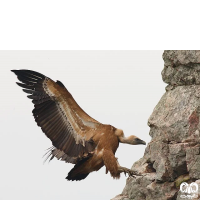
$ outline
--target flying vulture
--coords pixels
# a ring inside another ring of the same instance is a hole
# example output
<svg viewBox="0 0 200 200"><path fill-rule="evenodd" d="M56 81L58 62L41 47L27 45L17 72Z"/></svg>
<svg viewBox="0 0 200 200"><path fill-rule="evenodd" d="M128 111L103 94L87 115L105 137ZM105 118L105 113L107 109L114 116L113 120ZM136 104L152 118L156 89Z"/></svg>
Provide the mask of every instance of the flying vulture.
<svg viewBox="0 0 200 200"><path fill-rule="evenodd" d="M50 160L55 157L64 161L75 165L69 173L66 179L71 180L80 180L84 179L92 172L98 170L105 165L107 174L108 170L113 178L119 178L121 172L127 173L132 176L135 172L119 165L115 153L119 145L119 142L133 145L142 144L146 144L144 141L133 135L125 138L123 131L111 125L103 124L90 117L76 102L64 85L59 81L56 82L40 73L29 70L10 70L14 72L21 83L16 82L20 87L24 88L23 91L29 94L28 98L32 99L33 105L34 103L33 115L37 124L51 141L53 146L49 150L49 154Z"/></svg>

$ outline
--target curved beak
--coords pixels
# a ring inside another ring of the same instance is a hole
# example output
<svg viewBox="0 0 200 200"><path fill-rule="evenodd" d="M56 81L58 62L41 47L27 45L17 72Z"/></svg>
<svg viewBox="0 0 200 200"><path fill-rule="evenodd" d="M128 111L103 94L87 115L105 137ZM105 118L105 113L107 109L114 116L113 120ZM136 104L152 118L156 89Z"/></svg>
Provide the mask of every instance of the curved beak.
<svg viewBox="0 0 200 200"><path fill-rule="evenodd" d="M146 142L140 139L137 141L139 145L140 144L146 145Z"/></svg>

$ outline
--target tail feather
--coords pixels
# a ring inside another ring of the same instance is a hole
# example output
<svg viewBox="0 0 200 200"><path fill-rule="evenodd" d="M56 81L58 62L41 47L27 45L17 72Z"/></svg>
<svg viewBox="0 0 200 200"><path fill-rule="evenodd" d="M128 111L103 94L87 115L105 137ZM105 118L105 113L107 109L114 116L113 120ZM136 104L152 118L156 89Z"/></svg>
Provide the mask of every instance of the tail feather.
<svg viewBox="0 0 200 200"><path fill-rule="evenodd" d="M93 155L91 154L89 155L87 155L89 156L79 161L71 170L68 174L69 175L65 178L68 180L75 181L73 180L79 181L84 179L90 174L86 172L84 172L84 165L87 160Z"/></svg>
<svg viewBox="0 0 200 200"><path fill-rule="evenodd" d="M75 168L73 168L68 174L69 175L65 178L68 180L75 181L73 180L78 181L85 179L89 174L90 173L82 174L78 174L74 173L73 169Z"/></svg>

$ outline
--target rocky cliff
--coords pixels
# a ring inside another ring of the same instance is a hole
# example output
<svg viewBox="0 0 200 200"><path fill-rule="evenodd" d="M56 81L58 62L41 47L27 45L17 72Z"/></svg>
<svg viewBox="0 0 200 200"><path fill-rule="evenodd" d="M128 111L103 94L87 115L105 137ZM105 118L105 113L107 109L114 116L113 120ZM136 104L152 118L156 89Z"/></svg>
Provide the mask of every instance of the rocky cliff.
<svg viewBox="0 0 200 200"><path fill-rule="evenodd" d="M147 146L143 157L132 165L132 169L143 175L142 176L130 177L128 179L125 187L121 194L111 200L157 200L190 199L186 195L185 198L181 197L180 184L185 181L189 184L193 182L197 183L199 187L196 197L191 199L200 199L200 125L199 121L200 115L200 51L170 51L172 50L163 52L164 66L162 73L163 81L169 85L166 88L166 93L163 95L150 116L148 122L150 129L151 142ZM192 193L185 193L185 195L192 194Z"/></svg>

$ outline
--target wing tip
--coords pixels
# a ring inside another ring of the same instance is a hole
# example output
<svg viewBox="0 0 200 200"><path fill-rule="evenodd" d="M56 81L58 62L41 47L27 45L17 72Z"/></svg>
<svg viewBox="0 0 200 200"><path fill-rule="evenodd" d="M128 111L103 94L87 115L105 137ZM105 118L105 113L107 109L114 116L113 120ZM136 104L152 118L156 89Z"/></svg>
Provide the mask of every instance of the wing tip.
<svg viewBox="0 0 200 200"><path fill-rule="evenodd" d="M21 86L22 83L18 82L15 83L19 86Z"/></svg>
<svg viewBox="0 0 200 200"><path fill-rule="evenodd" d="M42 78L46 78L44 77L46 76L36 71L26 69L22 69L16 70L17 69L11 69L13 70L9 70L17 75L26 74L26 75L29 74L27 75L32 75L42 79Z"/></svg>
<svg viewBox="0 0 200 200"><path fill-rule="evenodd" d="M16 74L17 72L18 71L20 70L10 70L12 72Z"/></svg>

